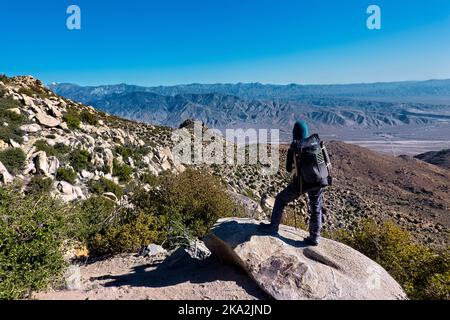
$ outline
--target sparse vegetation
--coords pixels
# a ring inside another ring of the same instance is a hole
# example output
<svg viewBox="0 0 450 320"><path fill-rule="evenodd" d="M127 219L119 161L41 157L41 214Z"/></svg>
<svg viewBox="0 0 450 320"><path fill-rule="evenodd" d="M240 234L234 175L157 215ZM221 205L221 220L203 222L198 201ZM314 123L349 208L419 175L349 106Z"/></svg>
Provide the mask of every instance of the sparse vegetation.
<svg viewBox="0 0 450 320"><path fill-rule="evenodd" d="M57 156L58 154L58 153L55 149L55 148L49 145L46 140L37 140L34 144L34 145L38 151L43 151L45 152L47 156Z"/></svg>
<svg viewBox="0 0 450 320"><path fill-rule="evenodd" d="M450 299L450 248L443 250L438 250L430 248L412 241L409 233L403 230L392 222L385 222L379 225L372 220L365 220L353 234L346 230L340 230L334 234L334 238L351 246L375 261L385 268L403 287L408 295L412 299Z"/></svg>
<svg viewBox="0 0 450 320"><path fill-rule="evenodd" d="M131 167L125 164L121 164L115 159L114 158L113 165L113 175L119 178L119 181L123 182L127 182L131 179L133 171Z"/></svg>
<svg viewBox="0 0 450 320"><path fill-rule="evenodd" d="M26 155L22 149L20 148L9 148L2 151L0 151L0 163L1 161L10 173L16 173L23 169L26 159Z"/></svg>
<svg viewBox="0 0 450 320"><path fill-rule="evenodd" d="M47 193L51 190L52 182L53 182L51 178L39 175L35 176L34 175L27 186L27 194L33 194L31 195L39 194L43 194Z"/></svg>
<svg viewBox="0 0 450 320"><path fill-rule="evenodd" d="M24 123L26 119L22 114L18 114L9 110L12 109L19 108L21 103L11 98L0 98L0 139L9 144L10 139L11 139L19 143L23 143L23 132L19 128L20 125Z"/></svg>
<svg viewBox="0 0 450 320"><path fill-rule="evenodd" d="M80 115L80 119L81 121L90 125L97 125L98 123L98 118L96 114L92 112L86 111L88 110L83 110Z"/></svg>
<svg viewBox="0 0 450 320"><path fill-rule="evenodd" d="M76 180L77 176L77 174L74 170L70 168L61 167L57 169L56 179L60 181L65 181L69 183L74 184Z"/></svg>
<svg viewBox="0 0 450 320"><path fill-rule="evenodd" d="M79 129L80 127L81 122L79 113L71 109L67 113L63 115L63 119L67 124L69 129L74 130Z"/></svg>
<svg viewBox="0 0 450 320"><path fill-rule="evenodd" d="M69 157L70 165L72 166L75 171L87 170L90 164L90 155L89 151L82 149L75 149L70 153Z"/></svg>
<svg viewBox="0 0 450 320"><path fill-rule="evenodd" d="M89 185L90 189L90 191L96 194L101 195L104 193L108 192L112 192L113 193L119 198L123 195L124 191L122 187L110 180L105 178L101 178L100 180L91 180Z"/></svg>

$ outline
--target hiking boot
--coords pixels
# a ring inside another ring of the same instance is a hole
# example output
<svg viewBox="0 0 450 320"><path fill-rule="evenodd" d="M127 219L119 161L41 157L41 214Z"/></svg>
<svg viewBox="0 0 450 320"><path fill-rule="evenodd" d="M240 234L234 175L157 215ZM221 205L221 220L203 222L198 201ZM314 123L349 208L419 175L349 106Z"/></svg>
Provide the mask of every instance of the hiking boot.
<svg viewBox="0 0 450 320"><path fill-rule="evenodd" d="M319 239L314 237L309 236L303 240L309 245L312 246L318 246L320 242L320 240Z"/></svg>
<svg viewBox="0 0 450 320"><path fill-rule="evenodd" d="M262 231L263 232L271 235L275 235L278 234L278 228L273 226L272 224L260 223L259 227L258 225L258 230Z"/></svg>

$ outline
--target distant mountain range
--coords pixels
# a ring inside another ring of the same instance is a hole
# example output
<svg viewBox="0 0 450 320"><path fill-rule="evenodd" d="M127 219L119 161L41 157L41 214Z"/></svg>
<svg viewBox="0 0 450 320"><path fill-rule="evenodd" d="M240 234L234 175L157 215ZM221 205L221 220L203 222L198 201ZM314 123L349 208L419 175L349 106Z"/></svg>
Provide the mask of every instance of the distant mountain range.
<svg viewBox="0 0 450 320"><path fill-rule="evenodd" d="M241 127L290 128L297 119L302 118L308 119L314 128L379 128L406 125L450 124L450 80L431 80L419 82L404 82L337 85L266 85L258 83L218 84L195 84L172 86L144 87L124 84L86 87L66 83L49 85L50 89L60 95L95 107L106 112L134 120L175 127L188 118L201 120L209 126L221 129L227 127Z"/></svg>

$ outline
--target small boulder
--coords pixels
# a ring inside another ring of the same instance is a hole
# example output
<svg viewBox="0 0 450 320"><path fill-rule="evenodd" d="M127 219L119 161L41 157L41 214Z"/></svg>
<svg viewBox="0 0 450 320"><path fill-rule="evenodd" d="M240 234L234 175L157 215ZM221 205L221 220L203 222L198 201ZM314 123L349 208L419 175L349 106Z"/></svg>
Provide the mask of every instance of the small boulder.
<svg viewBox="0 0 450 320"><path fill-rule="evenodd" d="M11 183L13 181L13 177L12 176L8 171L4 165L0 162L0 183L4 185Z"/></svg>
<svg viewBox="0 0 450 320"><path fill-rule="evenodd" d="M60 125L61 124L61 120L43 113L37 113L36 116L37 121L42 125L46 126L47 127L56 127Z"/></svg>
<svg viewBox="0 0 450 320"><path fill-rule="evenodd" d="M36 173L38 174L49 175L49 169L48 160L45 152L43 151L38 151L38 152L34 154L33 159L34 165L35 163Z"/></svg>
<svg viewBox="0 0 450 320"><path fill-rule="evenodd" d="M29 133L34 133L38 132L42 130L41 126L38 124L27 124L20 126L19 130Z"/></svg>
<svg viewBox="0 0 450 320"><path fill-rule="evenodd" d="M163 256L167 255L167 252L162 246L154 244L150 244L141 250L140 255L146 257L154 257Z"/></svg>

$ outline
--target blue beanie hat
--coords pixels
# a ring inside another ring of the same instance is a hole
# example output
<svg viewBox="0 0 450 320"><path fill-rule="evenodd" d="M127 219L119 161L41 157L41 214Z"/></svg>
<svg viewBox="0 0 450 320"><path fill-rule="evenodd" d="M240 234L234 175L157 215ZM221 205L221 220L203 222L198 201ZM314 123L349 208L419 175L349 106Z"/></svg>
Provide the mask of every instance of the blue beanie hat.
<svg viewBox="0 0 450 320"><path fill-rule="evenodd" d="M309 132L307 123L303 120L300 120L295 123L293 131L293 140L301 140L305 139L309 137Z"/></svg>

